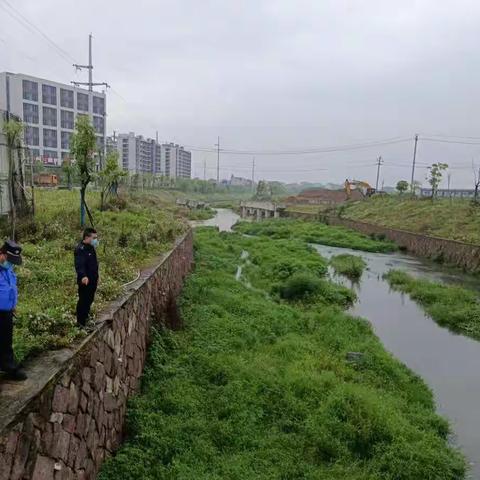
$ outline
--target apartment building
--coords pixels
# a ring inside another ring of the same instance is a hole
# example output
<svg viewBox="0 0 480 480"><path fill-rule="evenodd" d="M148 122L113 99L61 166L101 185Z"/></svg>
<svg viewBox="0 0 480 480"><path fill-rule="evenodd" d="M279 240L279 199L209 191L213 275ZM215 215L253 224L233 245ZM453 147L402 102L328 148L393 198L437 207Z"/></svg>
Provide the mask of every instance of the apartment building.
<svg viewBox="0 0 480 480"><path fill-rule="evenodd" d="M47 165L60 165L63 159L69 156L70 141L74 130L76 117L87 114L91 119L96 132L97 149L105 155L106 139L106 97L104 93L90 91L69 85L27 75L7 72L0 72L0 110L5 110L19 117L25 125L25 132L24 139L33 159L42 161Z"/></svg>
<svg viewBox="0 0 480 480"><path fill-rule="evenodd" d="M166 143L161 145L162 153L162 173L166 176L172 178L180 177L185 178L191 178L191 152L184 149L184 147L173 143Z"/></svg>
<svg viewBox="0 0 480 480"><path fill-rule="evenodd" d="M123 169L132 173L151 173L157 175L163 175L173 178L180 177L187 178L191 178L191 152L187 151L182 147L173 143L158 144L156 140L138 135L131 131L130 133L117 135L115 139L109 137L107 141L108 145L115 145L119 154L119 161L120 165Z"/></svg>

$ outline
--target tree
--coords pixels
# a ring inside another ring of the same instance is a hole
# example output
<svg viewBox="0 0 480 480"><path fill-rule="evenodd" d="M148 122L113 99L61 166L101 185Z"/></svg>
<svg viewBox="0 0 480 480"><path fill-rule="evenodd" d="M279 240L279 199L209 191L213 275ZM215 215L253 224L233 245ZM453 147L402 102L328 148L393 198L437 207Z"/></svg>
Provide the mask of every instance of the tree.
<svg viewBox="0 0 480 480"><path fill-rule="evenodd" d="M271 188L269 183L261 179L258 183L256 192L255 197L256 200L270 200L272 196L272 193Z"/></svg>
<svg viewBox="0 0 480 480"><path fill-rule="evenodd" d="M110 195L118 195L118 185L120 180L128 174L120 168L118 161L119 156L117 151L112 151L107 154L106 158L105 167L98 175L99 184L101 189L101 200L100 209L104 211L107 200Z"/></svg>
<svg viewBox="0 0 480 480"><path fill-rule="evenodd" d="M74 159L80 182L80 223L82 227L85 225L85 212L87 213L90 222L93 227L94 222L86 201L86 191L88 184L92 181L94 176L95 162L94 156L96 149L96 143L95 130L87 116L79 116L76 121L75 130L72 136L70 147L70 151Z"/></svg>
<svg viewBox="0 0 480 480"><path fill-rule="evenodd" d="M408 181L404 180L399 180L396 185L396 189L399 193L401 195L408 190L409 186L409 185Z"/></svg>
<svg viewBox="0 0 480 480"><path fill-rule="evenodd" d="M10 206L11 236L15 240L17 216L29 213L29 208L25 193L24 184L22 162L23 136L24 126L20 121L12 119L7 119L3 125L3 133L5 134L8 154L8 168L7 187Z"/></svg>
<svg viewBox="0 0 480 480"><path fill-rule="evenodd" d="M427 179L432 189L432 200L437 194L439 184L440 185L444 171L448 168L448 164L438 162L440 163L435 163L428 167L429 175L428 173Z"/></svg>
<svg viewBox="0 0 480 480"><path fill-rule="evenodd" d="M478 205L478 196L480 184L480 166L477 170L477 168L472 158L472 167L474 179L474 196L473 203L474 205Z"/></svg>
<svg viewBox="0 0 480 480"><path fill-rule="evenodd" d="M75 172L75 168L76 168L74 164L71 160L70 158L64 158L62 162L62 170L65 174L67 181L67 186L68 190L72 190L72 179Z"/></svg>

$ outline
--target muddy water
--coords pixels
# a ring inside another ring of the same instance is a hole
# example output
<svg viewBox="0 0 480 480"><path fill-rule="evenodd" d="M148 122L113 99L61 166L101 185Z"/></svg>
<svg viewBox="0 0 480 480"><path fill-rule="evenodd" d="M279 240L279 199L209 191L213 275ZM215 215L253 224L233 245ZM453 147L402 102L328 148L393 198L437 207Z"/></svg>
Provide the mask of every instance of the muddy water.
<svg viewBox="0 0 480 480"><path fill-rule="evenodd" d="M439 412L450 420L454 432L453 440L464 452L471 464L470 478L480 479L480 343L467 337L455 334L437 324L414 302L406 295L391 290L387 282L381 276L392 268L402 269L414 276L447 283L460 284L480 290L478 279L455 271L443 269L437 264L400 254L378 254L320 245L314 245L318 252L326 258L341 253L350 253L362 256L367 263L367 268L358 283L354 284L334 275L334 280L341 282L354 289L358 296L358 301L351 310L352 314L366 318L370 321L376 333L386 348L415 372L419 374L433 390ZM218 226L220 230L229 231L239 218L232 210L218 208L216 217L197 224Z"/></svg>
<svg viewBox="0 0 480 480"><path fill-rule="evenodd" d="M208 220L196 221L191 222L192 227L201 226L216 226L221 231L231 231L233 226L240 218L240 216L230 209L216 209L216 213L214 217Z"/></svg>
<svg viewBox="0 0 480 480"><path fill-rule="evenodd" d="M469 276L443 270L437 265L424 262L416 258L398 254L376 254L320 245L313 245L324 258L341 253L350 253L362 256L368 265L359 282L355 285L334 275L334 279L352 287L358 295L358 301L352 309L351 313L368 319L385 347L426 381L434 392L439 413L447 417L452 424L455 444L461 448L471 463L471 472L469 478L480 479L480 342L452 333L447 329L439 326L414 302L406 295L391 290L387 282L381 276L392 268L401 269L415 276L448 283L459 283L473 285L474 279Z"/></svg>

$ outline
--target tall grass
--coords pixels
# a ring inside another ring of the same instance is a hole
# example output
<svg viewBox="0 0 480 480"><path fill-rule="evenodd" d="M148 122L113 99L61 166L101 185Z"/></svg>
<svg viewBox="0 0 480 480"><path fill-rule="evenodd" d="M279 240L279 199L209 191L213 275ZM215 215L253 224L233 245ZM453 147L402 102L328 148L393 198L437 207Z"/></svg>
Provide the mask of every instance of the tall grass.
<svg viewBox="0 0 480 480"><path fill-rule="evenodd" d="M354 255L346 254L338 254L340 255L333 256L330 260L330 264L333 268L337 274L344 275L353 280L358 280L361 276L366 266L366 262L362 259L364 258Z"/></svg>
<svg viewBox="0 0 480 480"><path fill-rule="evenodd" d="M259 236L266 236L273 239L289 239L293 238L302 240L309 243L314 243L373 252L387 252L395 250L395 245L388 241L382 241L376 240L354 231L343 227L329 226L319 222L287 219L275 219L255 223L243 222L235 226L235 230L242 233Z"/></svg>
<svg viewBox="0 0 480 480"><path fill-rule="evenodd" d="M299 479L324 480L451 480L464 478L465 460L447 443L448 424L435 413L431 392L420 379L385 351L366 321L348 315L333 301L291 303L268 293L267 286L303 274L308 261L317 255L300 242L247 238L233 234L219 234L210 228L196 231L196 270L189 278L181 299L181 310L186 329L177 332L159 331L154 335L141 393L129 405L127 440L115 457L107 461L99 479L192 480L248 480ZM235 280L236 267L244 250L255 256L245 273L248 283ZM363 352L362 362L350 363L346 357L348 351ZM284 260L297 267L291 274L277 266ZM311 278L323 282L324 269L320 268ZM277 256L270 253L272 244Z"/></svg>
<svg viewBox="0 0 480 480"><path fill-rule="evenodd" d="M442 326L446 326L454 331L480 340L480 298L476 292L459 286L447 285L422 279L415 278L405 272L398 270L391 270L384 276L393 288L408 294L414 301L418 302L433 319Z"/></svg>

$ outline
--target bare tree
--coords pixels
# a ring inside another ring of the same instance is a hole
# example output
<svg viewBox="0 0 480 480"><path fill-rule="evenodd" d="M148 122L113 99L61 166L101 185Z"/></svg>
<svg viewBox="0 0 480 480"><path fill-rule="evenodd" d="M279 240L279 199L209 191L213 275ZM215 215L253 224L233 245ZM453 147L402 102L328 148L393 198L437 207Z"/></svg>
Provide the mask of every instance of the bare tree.
<svg viewBox="0 0 480 480"><path fill-rule="evenodd" d="M480 167L477 168L475 164L473 158L472 161L472 168L474 179L474 196L473 203L478 206L478 193L480 185Z"/></svg>

